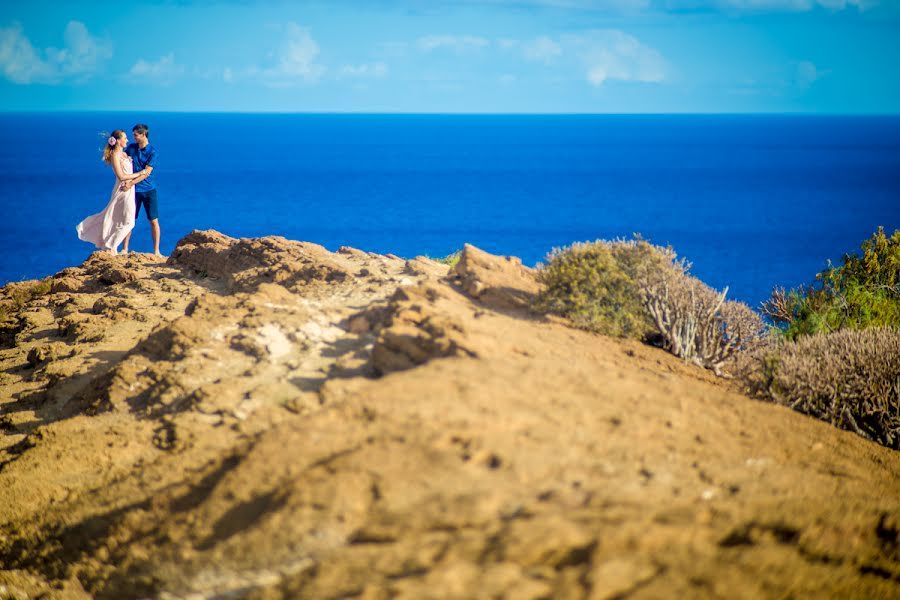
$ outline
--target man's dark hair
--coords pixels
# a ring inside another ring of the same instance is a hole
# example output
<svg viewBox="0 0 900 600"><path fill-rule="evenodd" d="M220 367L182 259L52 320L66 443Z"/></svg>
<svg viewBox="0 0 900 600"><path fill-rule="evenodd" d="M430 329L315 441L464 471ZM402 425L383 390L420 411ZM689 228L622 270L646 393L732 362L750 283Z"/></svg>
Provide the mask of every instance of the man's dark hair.
<svg viewBox="0 0 900 600"><path fill-rule="evenodd" d="M134 132L132 133L138 133L144 135L148 133L149 131L149 127L145 124L139 123L134 126L132 131Z"/></svg>

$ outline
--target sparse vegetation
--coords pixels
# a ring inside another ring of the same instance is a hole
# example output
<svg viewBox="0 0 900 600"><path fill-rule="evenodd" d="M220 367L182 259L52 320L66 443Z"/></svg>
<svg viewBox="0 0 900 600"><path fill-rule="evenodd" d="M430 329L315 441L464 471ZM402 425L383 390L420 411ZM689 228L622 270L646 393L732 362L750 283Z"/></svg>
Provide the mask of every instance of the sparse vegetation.
<svg viewBox="0 0 900 600"><path fill-rule="evenodd" d="M52 286L52 278L46 278L37 282L33 282L11 283L3 288L5 298L0 299L0 321L2 321L12 313L19 311L27 304L35 299L50 293Z"/></svg>
<svg viewBox="0 0 900 600"><path fill-rule="evenodd" d="M544 287L535 304L536 309L567 316L575 326L605 334L656 341L677 356L720 373L723 363L740 351L755 347L764 342L766 328L760 316L745 304L725 300L726 291L719 293L687 273L690 265L671 249L655 246L640 238L629 241L622 240L582 243L554 251L539 272L539 280Z"/></svg>
<svg viewBox="0 0 900 600"><path fill-rule="evenodd" d="M841 266L830 266L816 275L816 284L790 290L776 288L761 308L776 324L783 335L783 343L748 357L738 370L750 394L785 405L895 449L900 449L900 229L888 237L880 226L873 236L861 244L862 255L844 254Z"/></svg>
<svg viewBox="0 0 900 600"><path fill-rule="evenodd" d="M462 250L458 250L446 256L438 258L426 257L437 262L445 264L453 268L459 261L461 256Z"/></svg>
<svg viewBox="0 0 900 600"><path fill-rule="evenodd" d="M728 360L751 395L791 407L894 449L900 449L900 230L888 238L881 229L862 245L862 256L845 255L841 267L830 267L817 276L817 285L789 291L777 290L763 308L785 334L775 344L761 316L745 304L725 300L727 290L718 292L689 274L689 265L670 248L660 248L640 239L580 243L551 253L537 275L543 287L534 307L568 317L575 326L605 334L653 340L677 356L718 372Z"/></svg>
<svg viewBox="0 0 900 600"><path fill-rule="evenodd" d="M727 288L720 293L687 273L683 263L675 262L676 268L647 273L638 283L644 308L650 315L663 341L663 346L678 357L710 369L721 375L723 365L742 351L750 350L766 345L769 341L767 327L759 314L744 303L726 300Z"/></svg>
<svg viewBox="0 0 900 600"><path fill-rule="evenodd" d="M782 404L892 448L900 450L900 328L872 328L860 331L848 329L829 334L821 333L805 336L750 354L741 362L740 375L752 395Z"/></svg>

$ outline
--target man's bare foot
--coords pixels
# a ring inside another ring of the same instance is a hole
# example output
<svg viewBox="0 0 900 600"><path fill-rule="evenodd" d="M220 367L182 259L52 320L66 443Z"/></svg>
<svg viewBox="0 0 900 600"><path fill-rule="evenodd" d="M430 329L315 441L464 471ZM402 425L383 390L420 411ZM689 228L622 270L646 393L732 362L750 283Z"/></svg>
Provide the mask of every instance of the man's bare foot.
<svg viewBox="0 0 900 600"><path fill-rule="evenodd" d="M154 254L154 256L162 258L165 258L164 254L163 256L159 251L156 251Z"/></svg>

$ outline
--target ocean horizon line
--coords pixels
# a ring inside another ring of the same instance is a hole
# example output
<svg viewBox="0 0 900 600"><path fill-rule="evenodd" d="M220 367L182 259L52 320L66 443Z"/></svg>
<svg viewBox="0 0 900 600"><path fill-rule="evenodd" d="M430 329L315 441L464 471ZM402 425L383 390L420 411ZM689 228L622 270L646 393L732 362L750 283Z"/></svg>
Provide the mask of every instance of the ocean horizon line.
<svg viewBox="0 0 900 600"><path fill-rule="evenodd" d="M900 118L900 113L808 112L796 111L724 112L690 112L686 111L670 112L517 112L465 111L454 112L438 111L260 111L230 110L179 110L129 109L121 110L99 109L64 109L6 110L0 109L0 115L84 114L131 114L136 113L170 115L187 114L210 115L271 115L276 116L299 115L322 116L330 115L385 116L599 116L622 117L679 117L683 116L764 117L784 116L789 117L811 117Z"/></svg>

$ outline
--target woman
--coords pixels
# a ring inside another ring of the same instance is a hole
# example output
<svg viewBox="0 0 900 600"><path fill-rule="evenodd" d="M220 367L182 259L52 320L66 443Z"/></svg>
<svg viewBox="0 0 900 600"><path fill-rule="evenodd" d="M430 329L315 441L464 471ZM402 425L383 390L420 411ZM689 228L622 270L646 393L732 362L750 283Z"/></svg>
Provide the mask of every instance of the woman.
<svg viewBox="0 0 900 600"><path fill-rule="evenodd" d="M127 136L123 130L117 129L109 137L103 151L103 159L114 171L116 179L109 202L103 211L88 217L76 226L79 239L91 243L115 256L119 245L133 228L135 223L135 189L130 185L127 190L123 189L124 182L136 179L140 174L133 174L132 161L123 151L128 142Z"/></svg>

